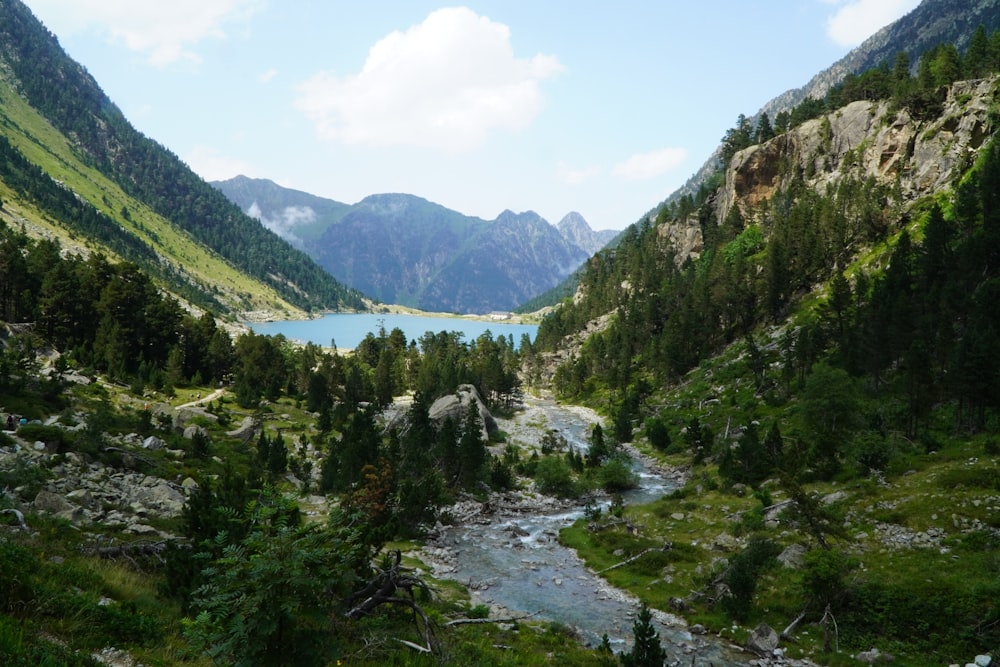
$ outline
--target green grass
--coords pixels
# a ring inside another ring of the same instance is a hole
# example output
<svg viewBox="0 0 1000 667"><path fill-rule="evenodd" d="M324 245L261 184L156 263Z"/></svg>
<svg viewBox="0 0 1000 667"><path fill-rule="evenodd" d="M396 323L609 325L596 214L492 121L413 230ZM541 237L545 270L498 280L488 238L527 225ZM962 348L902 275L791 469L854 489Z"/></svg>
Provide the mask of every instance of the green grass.
<svg viewBox="0 0 1000 667"><path fill-rule="evenodd" d="M147 242L155 251L168 259L175 270L192 282L214 286L218 297L236 311L267 310L284 317L302 317L303 313L283 300L270 288L241 273L226 261L141 203L128 196L111 180L87 165L66 138L12 90L9 83L0 75L0 130L27 158L105 214ZM86 253L95 249L85 240L19 199L17 194L0 182L0 191L4 212L0 214L0 220L16 223L27 222L29 234L32 229L55 236L66 249ZM129 211L128 219L121 214L123 208Z"/></svg>

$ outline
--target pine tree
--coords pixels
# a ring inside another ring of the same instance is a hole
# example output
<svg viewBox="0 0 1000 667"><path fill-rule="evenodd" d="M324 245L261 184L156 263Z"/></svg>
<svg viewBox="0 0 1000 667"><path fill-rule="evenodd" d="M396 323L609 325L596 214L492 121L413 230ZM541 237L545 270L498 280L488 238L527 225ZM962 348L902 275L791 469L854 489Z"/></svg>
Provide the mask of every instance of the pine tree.
<svg viewBox="0 0 1000 667"><path fill-rule="evenodd" d="M667 658L667 653L660 643L659 636L652 623L652 616L647 606L643 602L638 616L633 626L634 644L631 652L621 654L621 661L622 667L662 667Z"/></svg>
<svg viewBox="0 0 1000 667"><path fill-rule="evenodd" d="M482 479L487 458L487 453L482 434L482 421L480 417L478 405L475 401L470 400L469 405L463 425L463 431L459 442L460 470L461 487L468 489L473 487Z"/></svg>

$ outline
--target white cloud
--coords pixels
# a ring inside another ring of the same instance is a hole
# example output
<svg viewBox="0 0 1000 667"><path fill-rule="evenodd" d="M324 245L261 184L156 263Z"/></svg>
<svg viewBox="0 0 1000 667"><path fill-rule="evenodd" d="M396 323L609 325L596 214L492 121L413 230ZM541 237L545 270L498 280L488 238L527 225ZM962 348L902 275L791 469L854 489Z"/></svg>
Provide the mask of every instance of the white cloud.
<svg viewBox="0 0 1000 667"><path fill-rule="evenodd" d="M624 161L617 164L612 170L615 175L628 180L648 180L680 166L688 155L685 148L665 148L647 153L633 155Z"/></svg>
<svg viewBox="0 0 1000 667"><path fill-rule="evenodd" d="M32 10L52 28L61 31L78 31L94 27L106 32L112 41L120 41L130 50L146 54L151 64L161 67L183 60L198 61L198 55L190 48L206 39L225 39L225 26L229 23L246 20L262 8L264 0L169 0L169 2L136 0L31 0Z"/></svg>
<svg viewBox="0 0 1000 667"><path fill-rule="evenodd" d="M272 67L267 70L261 74L258 78L261 83L269 83L278 73L277 69Z"/></svg>
<svg viewBox="0 0 1000 667"><path fill-rule="evenodd" d="M207 181L224 180L240 175L253 175L254 169L249 163L224 155L215 148L201 145L195 147L184 159L193 171Z"/></svg>
<svg viewBox="0 0 1000 667"><path fill-rule="evenodd" d="M602 170L600 166L594 166L579 168L575 168L560 160L557 165L557 179L562 182L571 185L578 185L591 180L599 175Z"/></svg>
<svg viewBox="0 0 1000 667"><path fill-rule="evenodd" d="M320 138L351 144L390 146L405 145L434 148L455 154L480 146L495 129L514 131L524 128L537 116L545 102L539 84L563 69L554 56L537 55L528 59L516 58L510 44L510 28L463 7L438 10L404 32L395 31L372 46L360 72L345 77L323 70L298 86L297 106L315 125Z"/></svg>
<svg viewBox="0 0 1000 667"><path fill-rule="evenodd" d="M280 211L276 217L268 217L264 215L258 204L254 202L247 212L248 215L259 220L265 227L294 245L300 248L304 246L303 240L296 234L295 229L298 225L310 223L316 221L316 212L309 206L294 206L286 207Z"/></svg>
<svg viewBox="0 0 1000 667"><path fill-rule="evenodd" d="M839 0L834 3L836 7L835 13L827 19L827 35L837 45L847 47L857 46L880 29L904 15L919 5L920 0Z"/></svg>

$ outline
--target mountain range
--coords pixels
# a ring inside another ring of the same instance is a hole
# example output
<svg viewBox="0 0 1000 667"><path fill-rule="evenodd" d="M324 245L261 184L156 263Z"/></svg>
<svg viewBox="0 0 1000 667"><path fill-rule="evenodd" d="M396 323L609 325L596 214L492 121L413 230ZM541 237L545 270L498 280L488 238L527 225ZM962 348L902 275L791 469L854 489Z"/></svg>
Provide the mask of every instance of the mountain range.
<svg viewBox="0 0 1000 667"><path fill-rule="evenodd" d="M756 651L752 664L991 664L1000 645L1000 120L1000 15L997 0L931 0L863 45L850 62L907 51L911 64L896 69L882 57L789 99L787 122L739 128L698 184L661 203L575 270L576 288L540 324L537 337L515 350L501 337L467 345L443 332L419 347L383 330L348 356L248 333L233 341L212 315L257 311L278 316L370 306L353 285L369 280L371 296L471 309L542 288L538 264L564 274L594 251L588 225L572 213L554 227L533 213L502 212L494 221L471 219L410 194L377 194L350 206L241 177L213 188L160 145L139 133L18 0L0 0L0 304L0 390L5 412L25 415L0 438L0 661L3 665L236 663L231 654L257 649L244 664L425 663L536 665L545 655L569 664L617 664L609 646L584 650L563 622L500 617L463 595L397 595L423 585L392 546L443 519L460 522L552 505L546 493L579 495L583 518L558 534L593 571L642 602L639 620L655 608L689 621L682 648L705 662L709 638ZM513 437L500 458L487 453L470 397L467 426L430 427L431 402L462 383L516 412L519 379L608 418L592 428L586 458L552 429L531 449ZM672 473L670 491L643 505L620 501L632 475L623 453L635 449ZM410 428L380 428L373 415L405 393ZM406 614L383 614L366 603L381 597L404 603ZM656 630L635 624L635 639L658 644ZM335 512L319 511L316 492L329 493ZM544 594L569 588L549 579L536 582ZM614 494L610 505L590 503L594 492Z"/></svg>
<svg viewBox="0 0 1000 667"><path fill-rule="evenodd" d="M241 176L211 183L249 215L260 220L263 225L305 252L336 279L381 302L399 304L434 312L481 313L508 311L560 283L617 234L613 231L594 232L579 213L569 213L555 227L533 212L518 213L503 211L493 222L468 216L409 194L376 194L351 205L282 187L268 180Z"/></svg>

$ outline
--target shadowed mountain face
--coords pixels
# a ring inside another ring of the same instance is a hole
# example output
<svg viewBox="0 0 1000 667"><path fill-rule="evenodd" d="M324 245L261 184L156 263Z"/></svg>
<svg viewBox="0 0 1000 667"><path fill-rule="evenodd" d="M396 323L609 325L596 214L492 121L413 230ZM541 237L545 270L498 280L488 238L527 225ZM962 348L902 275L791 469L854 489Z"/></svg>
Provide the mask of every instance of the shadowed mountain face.
<svg viewBox="0 0 1000 667"><path fill-rule="evenodd" d="M379 301L416 307L430 311L484 313L497 310L509 310L558 284L615 235L614 231L594 232L579 213L570 213L555 227L533 212L517 214L506 210L494 222L467 216L421 198L405 194L373 194L353 206L280 187L271 181L241 177L213 184L240 208L310 255L333 276Z"/></svg>

